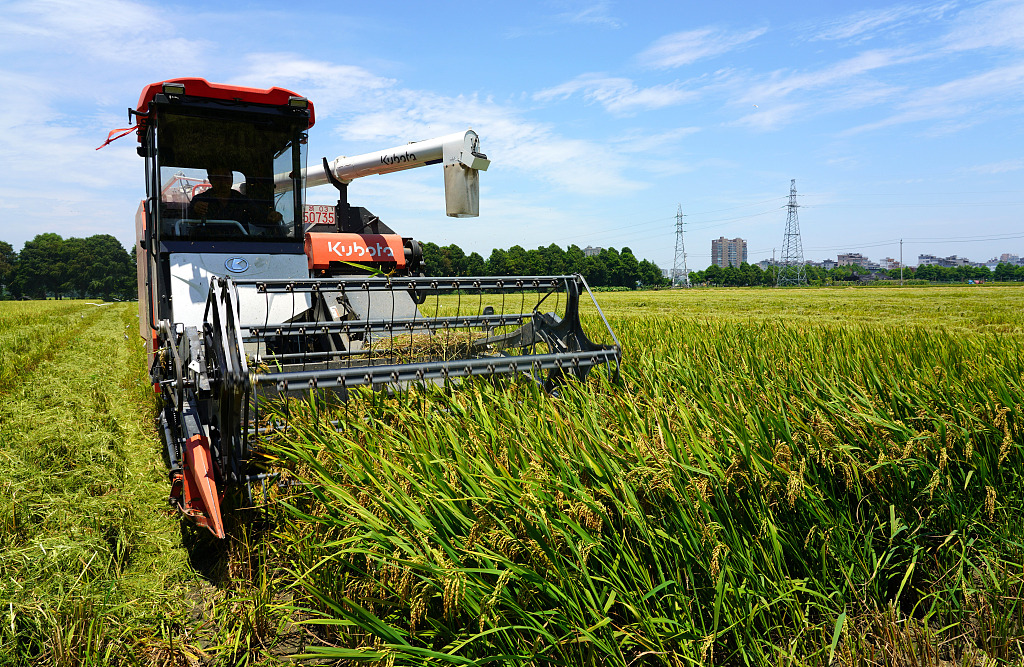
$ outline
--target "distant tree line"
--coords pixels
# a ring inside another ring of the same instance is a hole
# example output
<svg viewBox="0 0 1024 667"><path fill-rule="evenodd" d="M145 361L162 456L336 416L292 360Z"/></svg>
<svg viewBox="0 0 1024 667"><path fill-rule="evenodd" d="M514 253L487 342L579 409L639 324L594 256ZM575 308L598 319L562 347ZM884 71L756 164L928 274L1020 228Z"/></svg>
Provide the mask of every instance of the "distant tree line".
<svg viewBox="0 0 1024 667"><path fill-rule="evenodd" d="M588 257L576 244L563 249L556 244L529 250L517 245L507 249L494 249L486 260L475 251L468 255L457 245L440 246L430 242L422 244L426 274L433 276L476 276L547 275L582 274L591 287L627 287L668 285L670 281L662 276L662 270L653 262L637 259L630 248L626 247L619 251L613 248L604 248L597 254Z"/></svg>
<svg viewBox="0 0 1024 667"><path fill-rule="evenodd" d="M110 235L97 235L86 238L64 238L54 233L44 233L25 243L21 252L15 252L10 244L0 240L0 298L17 299L71 298L134 299L137 291L134 249L129 254L116 238Z"/></svg>
<svg viewBox="0 0 1024 667"><path fill-rule="evenodd" d="M906 267L903 271L903 280L923 280L933 282L965 282L969 280L1024 281L1024 266L1001 264L993 271L985 267L962 266L958 267L943 267L935 265L922 265L916 268ZM769 265L764 271L757 265L744 263L737 267L721 267L713 265L702 271L690 272L690 284L704 284L722 286L747 286L772 285L776 284L777 268ZM809 285L828 285L859 281L864 277L872 275L880 279L900 279L900 269L869 270L858 265L836 267L829 270L820 267L805 266L805 274Z"/></svg>
<svg viewBox="0 0 1024 667"><path fill-rule="evenodd" d="M11 244L0 241L0 298L78 298L133 299L136 295L135 251L127 252L115 237L107 235L65 239L54 233L46 233L26 242L21 252L15 252ZM588 257L576 244L564 249L555 244L528 250L518 245L506 249L494 249L486 260L476 251L467 255L458 245L439 246L430 242L422 244L427 276L514 275L555 275L581 273L592 287L664 286L670 284L657 265L647 260L638 260L629 247L604 249ZM945 267L930 265L904 269L903 278L936 282L963 282L970 280L1024 281L1024 266L1002 263L993 271L985 267ZM724 268L713 265L702 271L690 272L691 284L738 286L775 285L777 268L770 266L765 270L756 265L744 263L737 267ZM812 266L804 267L810 285L838 284L855 281L871 273L884 278L899 279L900 269L874 271L854 265L826 269Z"/></svg>

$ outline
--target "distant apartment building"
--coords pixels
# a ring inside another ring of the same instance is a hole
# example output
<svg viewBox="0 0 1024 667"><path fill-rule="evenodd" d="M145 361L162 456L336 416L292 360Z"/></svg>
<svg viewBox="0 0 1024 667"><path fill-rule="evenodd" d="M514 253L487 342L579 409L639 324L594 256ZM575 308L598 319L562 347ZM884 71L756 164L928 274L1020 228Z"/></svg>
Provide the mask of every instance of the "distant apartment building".
<svg viewBox="0 0 1024 667"><path fill-rule="evenodd" d="M983 264L992 270L994 270L1001 264L1020 265L1024 264L1024 260L1016 254L1006 253L1002 253L998 258L994 257Z"/></svg>
<svg viewBox="0 0 1024 667"><path fill-rule="evenodd" d="M712 263L717 266L724 268L731 267L739 267L741 263L747 262L747 241L741 238L727 239L723 236L716 240L712 240Z"/></svg>
<svg viewBox="0 0 1024 667"><path fill-rule="evenodd" d="M837 266L845 266L858 265L866 268L869 261L869 259L860 253L846 253L837 255Z"/></svg>
<svg viewBox="0 0 1024 667"><path fill-rule="evenodd" d="M969 259L954 255L946 257L939 257L932 255L918 255L918 266L923 265L935 265L943 267L949 267L968 266L972 264Z"/></svg>
<svg viewBox="0 0 1024 667"><path fill-rule="evenodd" d="M583 249L583 252L586 257L597 256L603 251L603 247L593 247L589 245Z"/></svg>

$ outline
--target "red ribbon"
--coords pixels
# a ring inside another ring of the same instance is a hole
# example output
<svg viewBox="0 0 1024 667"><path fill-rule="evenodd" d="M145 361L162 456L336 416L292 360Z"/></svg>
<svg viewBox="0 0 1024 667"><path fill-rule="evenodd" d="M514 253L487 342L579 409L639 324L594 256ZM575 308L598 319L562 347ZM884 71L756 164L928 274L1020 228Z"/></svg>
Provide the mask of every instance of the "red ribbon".
<svg viewBox="0 0 1024 667"><path fill-rule="evenodd" d="M107 140L100 146L95 149L98 150L106 146L114 141L127 135L138 128L138 124L129 128L121 128L115 129L109 132ZM121 133L115 136L115 133Z"/></svg>

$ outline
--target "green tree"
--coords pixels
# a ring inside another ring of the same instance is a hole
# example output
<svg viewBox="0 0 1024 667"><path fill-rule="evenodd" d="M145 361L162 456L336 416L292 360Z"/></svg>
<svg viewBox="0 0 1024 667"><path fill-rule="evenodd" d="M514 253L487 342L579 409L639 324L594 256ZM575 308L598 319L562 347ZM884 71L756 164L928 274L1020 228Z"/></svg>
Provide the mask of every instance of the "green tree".
<svg viewBox="0 0 1024 667"><path fill-rule="evenodd" d="M561 249L561 247L553 243L545 248L539 248L539 251L543 258L543 263L541 273L549 275L560 275L568 272L566 264L567 253Z"/></svg>
<svg viewBox="0 0 1024 667"><path fill-rule="evenodd" d="M460 276L470 275L466 271L466 256L463 250L456 243L442 248L442 253L446 255L448 264L450 268L451 273L445 275Z"/></svg>
<svg viewBox="0 0 1024 667"><path fill-rule="evenodd" d="M732 266L727 266L722 269L723 276L722 279L722 284L728 286L740 286L744 284L742 274L739 268Z"/></svg>
<svg viewBox="0 0 1024 667"><path fill-rule="evenodd" d="M762 270L756 265L743 262L739 268L743 284L747 286L757 286L762 284Z"/></svg>
<svg viewBox="0 0 1024 667"><path fill-rule="evenodd" d="M1019 279L1017 272L1018 267L1008 263L999 263L993 275L993 278L998 281L1013 281Z"/></svg>
<svg viewBox="0 0 1024 667"><path fill-rule="evenodd" d="M639 263L629 247L624 247L619 255L620 265L619 269L620 275L620 284L632 288L636 286L638 282L642 282Z"/></svg>
<svg viewBox="0 0 1024 667"><path fill-rule="evenodd" d="M17 264L17 254L9 243L0 241L0 299L4 298L6 289L10 286L14 278Z"/></svg>
<svg viewBox="0 0 1024 667"><path fill-rule="evenodd" d="M437 244L430 242L423 242L421 246L423 257L424 273L429 276L439 276L446 275L444 272L445 268L443 265L445 260L440 252L440 248Z"/></svg>
<svg viewBox="0 0 1024 667"><path fill-rule="evenodd" d="M86 298L90 280L89 271L91 260L88 244L85 239L72 237L64 240L60 253L63 270L63 278L58 287L59 291L63 294L72 296L76 298Z"/></svg>
<svg viewBox="0 0 1024 667"><path fill-rule="evenodd" d="M586 257L584 268L582 274L590 286L594 287L610 285L609 278L610 273L605 256L607 255L603 252L599 254Z"/></svg>
<svg viewBox="0 0 1024 667"><path fill-rule="evenodd" d="M527 271L529 264L528 256L526 250L521 246L515 245L507 250L507 275L524 275Z"/></svg>
<svg viewBox="0 0 1024 667"><path fill-rule="evenodd" d="M66 274L64 266L64 240L60 235L53 233L38 234L32 241L27 241L18 256L17 270L13 283L13 291L38 299L46 298L47 294L59 295L60 286L66 281Z"/></svg>
<svg viewBox="0 0 1024 667"><path fill-rule="evenodd" d="M607 286L624 286L622 272L621 257L617 250L613 248L603 248L598 256L604 266L604 274L603 283L598 283Z"/></svg>
<svg viewBox="0 0 1024 667"><path fill-rule="evenodd" d="M466 257L466 262L465 275L470 276L479 276L486 275L486 269L485 262L481 255L477 252L473 252Z"/></svg>
<svg viewBox="0 0 1024 667"><path fill-rule="evenodd" d="M87 257L82 262L85 266L85 278L80 283L79 292L81 296L97 296L107 300L114 298L130 298L134 290L135 277L134 264L131 257L116 238L110 235L95 235L84 239L82 246Z"/></svg>
<svg viewBox="0 0 1024 667"><path fill-rule="evenodd" d="M564 267L564 271L568 274L583 274L586 266L586 257L582 250L577 245L573 244L567 250L565 254Z"/></svg>
<svg viewBox="0 0 1024 667"><path fill-rule="evenodd" d="M525 251L525 259L523 271L523 275L538 275L546 273L545 265L546 261L544 253L545 249L542 247Z"/></svg>
<svg viewBox="0 0 1024 667"><path fill-rule="evenodd" d="M493 249L487 261L487 275L500 276L509 275L509 268L507 252L501 249Z"/></svg>
<svg viewBox="0 0 1024 667"><path fill-rule="evenodd" d="M663 277L661 269L655 264L647 260L641 260L638 265L638 269L639 279L644 286L658 286L667 284L669 280Z"/></svg>

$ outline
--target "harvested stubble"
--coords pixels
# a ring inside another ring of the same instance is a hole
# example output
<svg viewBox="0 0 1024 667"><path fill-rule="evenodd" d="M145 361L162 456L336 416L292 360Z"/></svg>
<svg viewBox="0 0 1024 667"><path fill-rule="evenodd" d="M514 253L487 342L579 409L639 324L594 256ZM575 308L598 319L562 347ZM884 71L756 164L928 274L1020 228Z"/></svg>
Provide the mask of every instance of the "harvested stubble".
<svg viewBox="0 0 1024 667"><path fill-rule="evenodd" d="M162 510L166 496L166 474L152 423L153 397L146 381L145 357L134 303L98 307L82 302L0 303L0 344L31 334L32 345L2 349L18 372L0 391L0 558L0 665L188 664L183 660L147 660L150 650L163 645L167 655L180 657L193 641L186 626L188 587L196 585L180 542L177 521ZM21 315L18 326L5 326Z"/></svg>
<svg viewBox="0 0 1024 667"><path fill-rule="evenodd" d="M281 499L284 516L274 540L295 582L296 597L322 640L316 656L392 663L616 665L751 664L982 664L983 658L1022 659L1022 509L1024 347L1019 337L974 336L917 327L878 330L855 326L758 324L696 319L620 318L613 323L627 347L621 387L599 376L552 399L527 383L503 387L472 381L451 392L431 388L391 397L373 395L333 413L314 401L288 405L289 430L271 446L271 455L307 485ZM341 434L326 426L334 418L344 424Z"/></svg>

